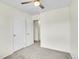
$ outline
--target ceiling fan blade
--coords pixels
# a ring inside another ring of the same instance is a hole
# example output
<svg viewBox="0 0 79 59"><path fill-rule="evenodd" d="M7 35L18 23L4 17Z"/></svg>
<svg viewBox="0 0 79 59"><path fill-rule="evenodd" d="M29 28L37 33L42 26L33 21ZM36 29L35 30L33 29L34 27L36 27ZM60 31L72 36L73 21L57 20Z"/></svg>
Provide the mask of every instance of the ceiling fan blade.
<svg viewBox="0 0 79 59"><path fill-rule="evenodd" d="M33 1L29 1L27 2L23 2L20 4L27 4L32 2Z"/></svg>
<svg viewBox="0 0 79 59"><path fill-rule="evenodd" d="M46 8L44 6L40 4L39 7L42 9Z"/></svg>
<svg viewBox="0 0 79 59"><path fill-rule="evenodd" d="M35 1L39 1L41 0L37 0Z"/></svg>

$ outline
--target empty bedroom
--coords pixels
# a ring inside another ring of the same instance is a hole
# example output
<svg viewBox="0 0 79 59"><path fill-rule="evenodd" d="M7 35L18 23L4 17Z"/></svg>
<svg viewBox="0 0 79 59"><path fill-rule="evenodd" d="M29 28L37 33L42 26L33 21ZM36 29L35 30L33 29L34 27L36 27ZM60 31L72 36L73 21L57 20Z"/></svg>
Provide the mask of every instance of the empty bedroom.
<svg viewBox="0 0 79 59"><path fill-rule="evenodd" d="M78 0L0 0L0 59L78 59Z"/></svg>

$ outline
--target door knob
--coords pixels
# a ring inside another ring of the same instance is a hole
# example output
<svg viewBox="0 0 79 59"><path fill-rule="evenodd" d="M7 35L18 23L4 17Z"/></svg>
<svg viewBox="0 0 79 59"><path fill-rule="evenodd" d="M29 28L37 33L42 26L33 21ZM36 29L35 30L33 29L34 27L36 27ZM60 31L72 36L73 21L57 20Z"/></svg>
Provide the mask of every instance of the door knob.
<svg viewBox="0 0 79 59"><path fill-rule="evenodd" d="M16 37L16 34L13 34L13 37Z"/></svg>

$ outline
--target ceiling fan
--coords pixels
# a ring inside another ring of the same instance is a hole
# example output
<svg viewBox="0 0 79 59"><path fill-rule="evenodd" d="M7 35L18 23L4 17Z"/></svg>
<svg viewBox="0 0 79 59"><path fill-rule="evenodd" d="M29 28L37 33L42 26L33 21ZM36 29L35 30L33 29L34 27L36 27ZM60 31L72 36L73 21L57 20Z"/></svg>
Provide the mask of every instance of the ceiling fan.
<svg viewBox="0 0 79 59"><path fill-rule="evenodd" d="M42 5L40 0L33 0L31 1L23 2L20 4L28 4L33 2L34 4L34 6L38 6L42 9L46 8Z"/></svg>

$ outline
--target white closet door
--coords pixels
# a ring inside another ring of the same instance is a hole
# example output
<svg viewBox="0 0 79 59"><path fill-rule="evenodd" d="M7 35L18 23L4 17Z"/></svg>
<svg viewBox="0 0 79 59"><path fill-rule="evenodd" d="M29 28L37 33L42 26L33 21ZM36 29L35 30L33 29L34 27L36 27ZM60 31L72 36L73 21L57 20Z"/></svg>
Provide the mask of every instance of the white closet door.
<svg viewBox="0 0 79 59"><path fill-rule="evenodd" d="M20 17L16 17L15 19L14 17L13 24L13 30L14 32L13 37L14 35L13 44L13 50L15 51L20 49L24 47L25 45L25 19L21 17L20 19Z"/></svg>

